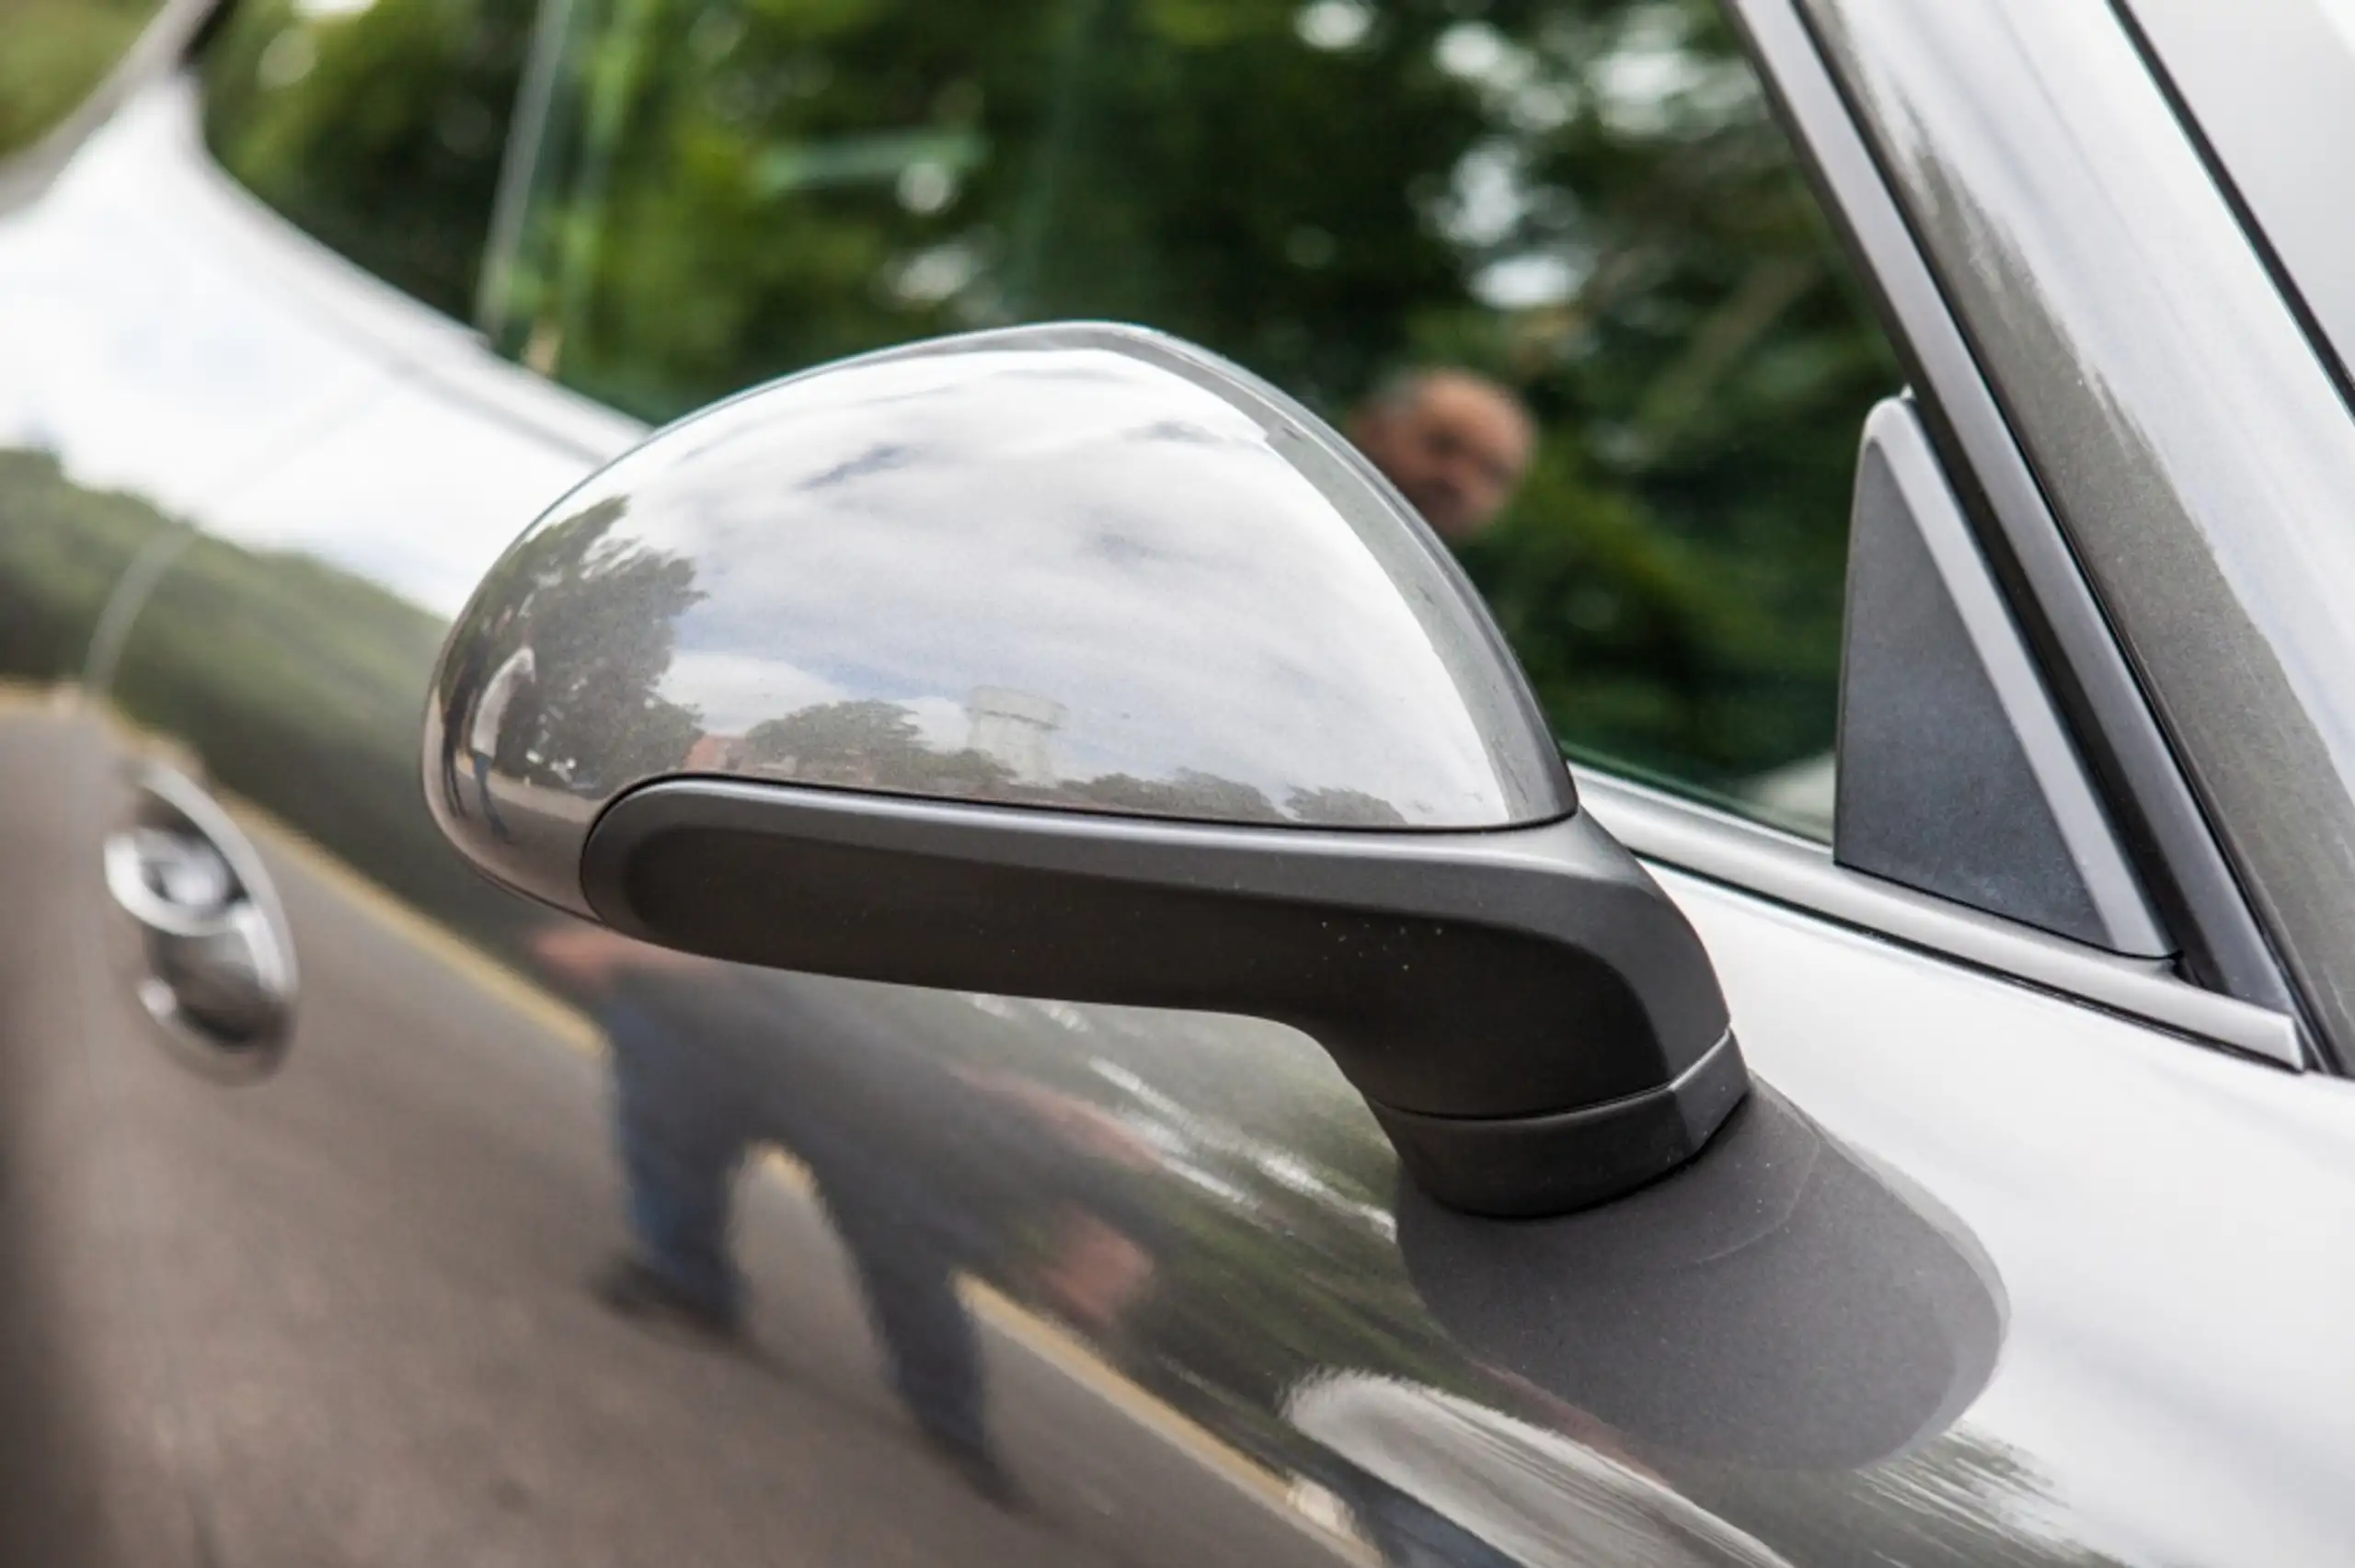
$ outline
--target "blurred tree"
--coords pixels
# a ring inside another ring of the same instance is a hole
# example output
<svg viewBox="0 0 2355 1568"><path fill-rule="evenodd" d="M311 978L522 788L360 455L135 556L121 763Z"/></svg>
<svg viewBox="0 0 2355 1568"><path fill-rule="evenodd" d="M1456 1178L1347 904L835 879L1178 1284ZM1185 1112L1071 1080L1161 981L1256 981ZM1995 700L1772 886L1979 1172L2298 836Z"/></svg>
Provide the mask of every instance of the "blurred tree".
<svg viewBox="0 0 2355 1568"><path fill-rule="evenodd" d="M175 526L134 496L81 488L65 476L54 454L40 451L0 448L0 671L12 681L65 681L80 676L108 596L133 559Z"/></svg>
<svg viewBox="0 0 2355 1568"><path fill-rule="evenodd" d="M206 56L207 132L217 156L254 191L306 230L383 278L454 316L469 314L481 268L509 122L537 6L534 0L241 0Z"/></svg>
<svg viewBox="0 0 2355 1568"><path fill-rule="evenodd" d="M941 750L925 743L915 714L899 704L873 698L821 704L757 724L745 737L745 761L758 770L805 782L852 787L922 788L958 797L991 797L1005 795L1013 783L1012 771L999 761L970 748Z"/></svg>
<svg viewBox="0 0 2355 1568"><path fill-rule="evenodd" d="M0 157L31 144L79 105L130 48L163 0L0 0Z"/></svg>

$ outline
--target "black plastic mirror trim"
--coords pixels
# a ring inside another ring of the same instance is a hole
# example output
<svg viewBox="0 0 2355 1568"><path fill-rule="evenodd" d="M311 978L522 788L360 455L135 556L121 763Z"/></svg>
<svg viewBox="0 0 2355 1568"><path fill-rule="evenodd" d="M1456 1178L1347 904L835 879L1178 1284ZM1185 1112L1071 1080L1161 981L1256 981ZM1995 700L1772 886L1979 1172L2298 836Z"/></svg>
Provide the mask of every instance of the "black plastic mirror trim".
<svg viewBox="0 0 2355 1568"><path fill-rule="evenodd" d="M1840 778L1832 847L1840 864L2128 956L2163 959L2176 951L2145 898L2110 816L1988 567L1910 397L1893 396L1877 406L1866 421L1852 518L1839 727Z"/></svg>
<svg viewBox="0 0 2355 1568"><path fill-rule="evenodd" d="M1565 1212L1631 1190L1692 1158L1742 1096L1748 1082L1709 960L1692 927L1633 857L1583 814L1527 829L1435 834L1235 828L921 800L805 786L687 777L649 784L622 796L596 820L580 862L581 896L598 917L625 934L720 959L889 982L1071 1001L1244 1013L1294 1025L1316 1039L1369 1100L1415 1178L1442 1203L1499 1216Z"/></svg>
<svg viewBox="0 0 2355 1568"><path fill-rule="evenodd" d="M1737 1043L1729 1028L1704 1056L1668 1085L1621 1100L1548 1116L1479 1118L1427 1116L1369 1100L1369 1104L1418 1186L1449 1206L1467 1212L1502 1218L1538 1218L1576 1212L1613 1199L1683 1166L1702 1150L1748 1093L1751 1082Z"/></svg>

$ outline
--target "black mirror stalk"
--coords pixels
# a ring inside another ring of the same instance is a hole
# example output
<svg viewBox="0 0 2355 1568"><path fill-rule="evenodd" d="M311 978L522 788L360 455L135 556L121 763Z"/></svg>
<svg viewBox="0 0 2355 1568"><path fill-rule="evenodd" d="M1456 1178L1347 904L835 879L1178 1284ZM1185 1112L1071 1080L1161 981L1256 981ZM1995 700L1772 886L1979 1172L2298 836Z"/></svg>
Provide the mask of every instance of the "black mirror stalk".
<svg viewBox="0 0 2355 1568"><path fill-rule="evenodd" d="M1350 833L1167 822L903 799L763 783L686 778L645 785L608 807L588 841L582 887L596 915L626 935L734 961L899 983L1074 1001L1239 1013L1292 1024L1320 1041L1369 1101L1413 1174L1436 1198L1476 1213L1558 1213L1612 1197L1690 1159L1740 1098L1746 1081L1701 944L1638 864L1586 816L1485 834Z"/></svg>

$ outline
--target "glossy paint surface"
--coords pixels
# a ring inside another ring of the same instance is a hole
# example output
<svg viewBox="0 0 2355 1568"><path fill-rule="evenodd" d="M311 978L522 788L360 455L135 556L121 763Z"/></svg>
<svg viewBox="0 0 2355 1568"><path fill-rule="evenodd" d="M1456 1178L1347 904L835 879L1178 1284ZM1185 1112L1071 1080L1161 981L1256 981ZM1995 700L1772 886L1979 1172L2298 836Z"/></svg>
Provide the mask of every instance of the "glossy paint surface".
<svg viewBox="0 0 2355 1568"><path fill-rule="evenodd" d="M0 841L25 917L0 933L0 1128L17 1178L0 1189L10 1429L0 1452L0 1550L26 1563L1403 1563L2338 1565L2355 1529L2355 1345L2342 1330L2355 1215L2355 1092L2231 1056L1666 868L1660 876L1708 943L1763 1093L1706 1160L1623 1207L1542 1225L1461 1220L1413 1202L1362 1102L1304 1036L1241 1020L859 985L673 961L489 890L441 841L417 792L415 742L434 651L471 575L627 435L416 321L351 304L304 247L212 187L168 96L91 146L40 214L0 230L9 331L38 318L59 356L0 361L17 452L7 454L9 522L188 540L123 624L109 691L63 700L18 685L0 708ZM236 1092L186 1071L135 1000L139 944L107 907L98 846L133 803L121 764L162 754L204 782L266 860L303 966L302 1013L279 1072ZM602 1284L668 1161L727 1180L720 1259L745 1292L736 1340L618 1308ZM173 409L218 373L261 428L288 429L316 384L365 389L223 481L190 476L205 443L109 420L107 408Z"/></svg>
<svg viewBox="0 0 2355 1568"><path fill-rule="evenodd" d="M2126 8L2163 58L2165 73L2264 238L2270 244L2345 377L2355 361L2355 220L2343 199L2338 152L2355 138L2355 11L2335 0L2260 0L2223 9L2189 0L2135 0Z"/></svg>
<svg viewBox="0 0 2355 1568"><path fill-rule="evenodd" d="M2355 532L2343 525L2347 497L2355 494L2355 421L2133 45L2102 0L1961 5L1811 0L1806 6L1864 112L1869 132L2106 609L2118 625L2249 895L2323 1035L2344 1054L2355 1032L2355 687L2345 679L2355 647L2341 585L2355 578Z"/></svg>
<svg viewBox="0 0 2355 1568"><path fill-rule="evenodd" d="M578 848L599 808L636 784L668 774L718 772L922 796L1219 821L1359 828L1494 829L1565 817L1576 800L1551 739L1474 593L1405 501L1320 420L1237 368L1174 340L1131 327L1051 326L951 338L798 376L672 426L560 500L504 557L462 617L436 680L424 784L444 827L515 884L579 913Z"/></svg>

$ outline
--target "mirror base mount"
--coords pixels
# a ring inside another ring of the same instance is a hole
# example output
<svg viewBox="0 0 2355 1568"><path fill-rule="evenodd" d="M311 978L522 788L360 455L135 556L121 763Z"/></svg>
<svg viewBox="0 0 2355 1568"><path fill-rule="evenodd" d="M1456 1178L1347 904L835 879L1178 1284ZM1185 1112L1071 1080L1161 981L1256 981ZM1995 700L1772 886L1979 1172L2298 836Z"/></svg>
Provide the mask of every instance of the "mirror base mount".
<svg viewBox="0 0 2355 1568"><path fill-rule="evenodd" d="M1552 1115L1511 1118L1433 1116L1368 1102L1408 1172L1426 1193L1451 1208L1498 1218L1534 1218L1575 1212L1620 1197L1679 1168L1698 1154L1747 1093L1749 1080L1730 1031L1671 1084L1610 1103Z"/></svg>

